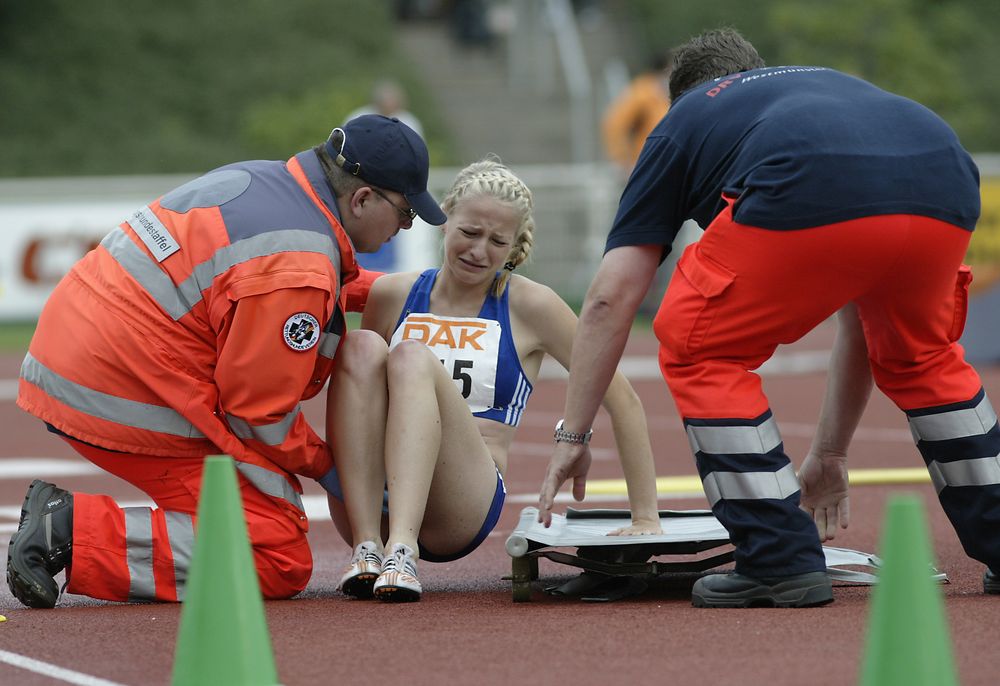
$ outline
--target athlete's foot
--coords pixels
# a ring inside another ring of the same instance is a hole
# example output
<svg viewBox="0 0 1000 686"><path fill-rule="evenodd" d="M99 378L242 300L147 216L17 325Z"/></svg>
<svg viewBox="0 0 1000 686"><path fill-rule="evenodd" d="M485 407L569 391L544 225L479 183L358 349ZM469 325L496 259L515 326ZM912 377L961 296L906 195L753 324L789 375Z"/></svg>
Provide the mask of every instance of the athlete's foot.
<svg viewBox="0 0 1000 686"><path fill-rule="evenodd" d="M382 554L378 550L378 546L372 541L365 541L356 546L353 556L338 585L338 589L347 595L358 598L373 598L373 586L381 571L383 560Z"/></svg>
<svg viewBox="0 0 1000 686"><path fill-rule="evenodd" d="M374 584L374 595L380 600L396 602L419 601L423 589L417 577L415 554L412 548L404 544L395 544L383 562L380 574Z"/></svg>

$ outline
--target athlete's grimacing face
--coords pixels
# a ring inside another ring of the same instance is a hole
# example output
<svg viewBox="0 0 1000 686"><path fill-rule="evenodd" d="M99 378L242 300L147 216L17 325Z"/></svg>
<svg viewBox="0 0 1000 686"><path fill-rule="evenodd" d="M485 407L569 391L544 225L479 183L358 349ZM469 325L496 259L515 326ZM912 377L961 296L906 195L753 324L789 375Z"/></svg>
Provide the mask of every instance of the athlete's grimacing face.
<svg viewBox="0 0 1000 686"><path fill-rule="evenodd" d="M515 211L510 205L490 196L478 195L460 199L450 213L444 228L444 248L445 266L457 276L478 280L492 279L495 273L504 265L515 241L519 222Z"/></svg>

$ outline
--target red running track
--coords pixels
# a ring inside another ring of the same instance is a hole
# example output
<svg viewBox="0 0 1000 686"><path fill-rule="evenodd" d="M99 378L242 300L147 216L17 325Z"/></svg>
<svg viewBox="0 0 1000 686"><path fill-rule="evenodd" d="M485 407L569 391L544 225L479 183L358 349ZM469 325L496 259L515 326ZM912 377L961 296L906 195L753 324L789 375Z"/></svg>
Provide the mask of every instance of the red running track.
<svg viewBox="0 0 1000 686"><path fill-rule="evenodd" d="M640 596L611 603L591 603L545 595L541 587L571 579L580 570L543 560L532 603L512 603L509 583L501 579L511 568L502 544L524 506L533 504L546 463L552 427L560 416L565 386L561 380L539 381L512 451L508 479L510 496L497 531L472 555L455 563L419 566L426 596L418 604L396 605L346 599L333 589L351 552L324 517L314 516L310 536L317 566L308 589L296 599L264 604L279 676L285 686L349 683L422 685L473 684L480 686L558 682L575 685L630 684L848 685L856 683L864 648L870 588L837 586L834 604L815 609L695 610L689 602L690 577L677 577ZM0 599L0 683L27 686L69 683L154 685L169 684L180 608L176 605L123 605L66 595L54 611L23 609L3 586ZM887 497L906 490L924 498L939 569L947 573L952 583L942 587L954 655L961 682L967 686L996 685L1000 668L996 639L1000 625L1000 598L981 593L981 565L966 558L929 485L856 486L852 492L852 526L832 544L876 553ZM26 486L35 475L23 458L59 460L61 468L88 466L6 398L0 402L0 546L5 551ZM851 459L853 468L919 467L921 463L901 413L877 392L858 432ZM823 371L766 377L764 382L790 455L797 464L807 451L822 394ZM662 380L635 380L649 415L659 476L695 474L685 437ZM144 495L123 482L96 472L48 477L65 488L112 495L123 501L144 501ZM593 479L621 477L612 452L607 418L602 416L595 430ZM831 327L826 325L786 352L828 348ZM661 508L698 509L707 506L703 496L660 498ZM988 393L1000 399L1000 368L981 369ZM20 356L0 359L0 379L16 379ZM654 342L642 338L630 342L629 355L649 355ZM20 656L35 659L49 675L11 665ZM93 678L74 681L53 677L55 667ZM322 426L322 406L315 402L305 409L316 426ZM625 506L623 501L582 503L584 507ZM320 502L321 489L309 482L306 492Z"/></svg>

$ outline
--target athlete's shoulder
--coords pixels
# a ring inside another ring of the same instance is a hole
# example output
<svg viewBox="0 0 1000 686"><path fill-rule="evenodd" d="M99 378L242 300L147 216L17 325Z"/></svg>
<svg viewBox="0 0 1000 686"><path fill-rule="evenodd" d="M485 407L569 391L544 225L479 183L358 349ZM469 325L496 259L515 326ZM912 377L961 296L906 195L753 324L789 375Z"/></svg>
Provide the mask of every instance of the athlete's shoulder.
<svg viewBox="0 0 1000 686"><path fill-rule="evenodd" d="M376 331L388 341L392 330L413 284L419 276L420 272L387 273L377 279L372 286L366 306L362 323L362 327Z"/></svg>
<svg viewBox="0 0 1000 686"><path fill-rule="evenodd" d="M397 294L407 295L422 272L404 272L388 273L383 275L376 280L372 287L372 295L391 296Z"/></svg>
<svg viewBox="0 0 1000 686"><path fill-rule="evenodd" d="M395 316L401 309L410 291L420 274L419 272L402 272L386 274L377 279L372 286L369 296L368 309L375 311L382 315Z"/></svg>
<svg viewBox="0 0 1000 686"><path fill-rule="evenodd" d="M555 310L568 307L561 297L550 287L544 284L523 276L514 274L508 284L508 296L509 308L523 319L530 320L537 320L546 318Z"/></svg>

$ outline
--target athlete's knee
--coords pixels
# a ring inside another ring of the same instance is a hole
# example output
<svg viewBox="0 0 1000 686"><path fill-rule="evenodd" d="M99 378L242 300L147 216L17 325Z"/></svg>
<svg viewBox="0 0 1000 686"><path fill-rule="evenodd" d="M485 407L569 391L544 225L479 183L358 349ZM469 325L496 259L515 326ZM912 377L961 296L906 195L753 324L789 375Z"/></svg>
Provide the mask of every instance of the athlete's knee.
<svg viewBox="0 0 1000 686"><path fill-rule="evenodd" d="M373 331L361 329L347 332L337 353L337 366L336 373L340 374L368 376L374 374L382 373L388 353L388 347L384 339Z"/></svg>
<svg viewBox="0 0 1000 686"><path fill-rule="evenodd" d="M431 379L436 367L441 367L440 363L429 348L422 342L415 340L407 340L398 344L389 352L387 364L387 375L390 382L416 377L420 378Z"/></svg>

